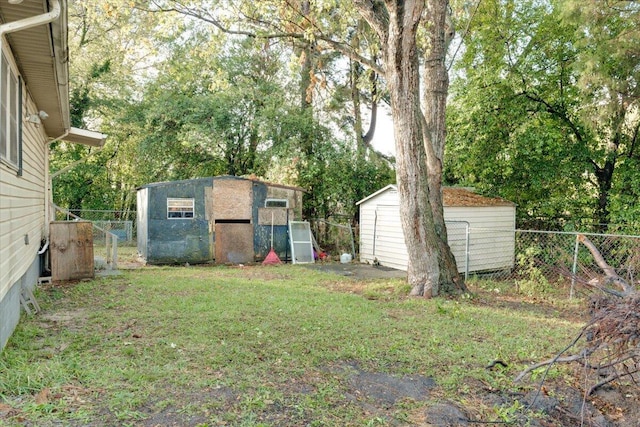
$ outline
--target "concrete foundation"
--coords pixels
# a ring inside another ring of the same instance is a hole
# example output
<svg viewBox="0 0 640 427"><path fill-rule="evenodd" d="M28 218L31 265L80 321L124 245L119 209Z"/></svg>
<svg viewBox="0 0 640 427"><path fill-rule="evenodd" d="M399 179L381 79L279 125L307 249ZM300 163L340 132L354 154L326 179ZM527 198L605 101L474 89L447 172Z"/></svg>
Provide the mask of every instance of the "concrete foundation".
<svg viewBox="0 0 640 427"><path fill-rule="evenodd" d="M27 271L17 282L13 284L9 291L0 302L0 351L4 348L20 320L21 309L20 302L20 294L22 288L28 288L34 291L40 274L40 266L39 257L36 258Z"/></svg>

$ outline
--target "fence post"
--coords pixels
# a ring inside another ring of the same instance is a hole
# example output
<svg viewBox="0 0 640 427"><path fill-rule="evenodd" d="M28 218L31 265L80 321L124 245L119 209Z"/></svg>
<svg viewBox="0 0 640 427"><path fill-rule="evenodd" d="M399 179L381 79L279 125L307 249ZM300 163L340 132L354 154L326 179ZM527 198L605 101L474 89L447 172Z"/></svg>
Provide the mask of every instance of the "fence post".
<svg viewBox="0 0 640 427"><path fill-rule="evenodd" d="M572 271L572 275L569 298L573 300L574 294L574 290L576 279L577 269L577 265L579 246L579 241L577 233L576 236L574 247L574 251Z"/></svg>
<svg viewBox="0 0 640 427"><path fill-rule="evenodd" d="M112 262L112 253L111 248L112 244L112 234L109 232L105 230L104 233L105 238L106 260L107 266L110 266Z"/></svg>
<svg viewBox="0 0 640 427"><path fill-rule="evenodd" d="M118 239L117 235L113 235L112 242L112 270L117 270L118 252Z"/></svg>
<svg viewBox="0 0 640 427"><path fill-rule="evenodd" d="M464 220L465 224L465 232L466 236L465 247L465 283L468 279L469 271L470 249L470 223Z"/></svg>

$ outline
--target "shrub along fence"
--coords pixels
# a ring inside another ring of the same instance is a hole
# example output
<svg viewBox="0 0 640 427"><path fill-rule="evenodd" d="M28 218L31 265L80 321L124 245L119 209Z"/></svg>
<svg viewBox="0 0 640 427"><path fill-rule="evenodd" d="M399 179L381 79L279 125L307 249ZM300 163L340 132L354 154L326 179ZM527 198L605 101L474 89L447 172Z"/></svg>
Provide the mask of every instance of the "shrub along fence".
<svg viewBox="0 0 640 427"><path fill-rule="evenodd" d="M636 284L640 278L640 235L608 234L522 230L513 230L515 245L511 268L501 270L474 272L476 276L508 281L512 281L520 292L537 295L553 288L566 288L571 297L593 279L602 278L604 274L587 248L579 241L578 236L583 235L593 242L609 265L614 268L617 274L629 282ZM491 256L491 252L477 251L471 237L469 251L471 257ZM487 234L489 230L471 228L469 232L470 236L481 234Z"/></svg>

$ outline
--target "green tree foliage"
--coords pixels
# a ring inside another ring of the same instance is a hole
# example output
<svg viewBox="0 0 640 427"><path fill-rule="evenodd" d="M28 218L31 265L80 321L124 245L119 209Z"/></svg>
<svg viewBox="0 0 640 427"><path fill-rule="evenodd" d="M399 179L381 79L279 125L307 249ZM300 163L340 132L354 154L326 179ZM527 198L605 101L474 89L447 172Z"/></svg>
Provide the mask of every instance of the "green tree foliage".
<svg viewBox="0 0 640 427"><path fill-rule="evenodd" d="M154 62L163 59L163 47L185 28L180 22L151 16L123 6L121 0L69 0L69 11L70 87L71 126L106 132L111 137L100 153L96 154L94 148L60 142L53 143L51 147L51 168L53 173L82 158L88 159L53 179L53 199L56 204L72 209L106 209L125 210L135 208L134 182L131 178L134 159L128 146L140 131L131 127L132 119L138 117L132 104L139 95L139 88L153 76ZM129 163L125 160L128 155Z"/></svg>
<svg viewBox="0 0 640 427"><path fill-rule="evenodd" d="M278 134L279 118L288 112L283 88L278 81L281 64L273 59L279 53L270 51L268 46L246 44L227 47L223 53L209 52L199 47L204 43L200 40L189 40L160 70L160 76L146 88L141 104L144 116L143 130L144 135L138 147L139 155L148 158L149 173L155 170L163 171L157 178L162 180L191 178L199 176L263 174L267 164L266 153L273 144L270 137Z"/></svg>
<svg viewBox="0 0 640 427"><path fill-rule="evenodd" d="M623 207L633 199L633 190L626 184L634 173L628 166L637 161L636 143L639 120L637 113L637 37L638 6L627 2L581 2L559 1L487 1L480 2L472 17L461 58L456 68L449 113L449 141L446 179L450 182L476 186L481 190L509 198L518 204L519 221L523 226L534 225L539 218L547 220L544 226L559 227L584 219L597 224L640 220Z"/></svg>
<svg viewBox="0 0 640 427"><path fill-rule="evenodd" d="M355 200L390 182L391 166L378 160L363 163L368 151L358 157L353 129L344 128L344 117L333 114L339 98L333 95L346 78L339 72L327 72L336 55L314 48L308 36L286 44L283 37L272 39L247 36L245 30L264 31L257 21L235 34L224 33L217 25L203 25L188 14L149 13L144 2L139 8L122 8L119 0L73 2L70 13L73 83L71 91L74 125L103 131L109 135L104 150L56 179L54 200L66 207L135 210L135 188L149 182L226 174L255 176L305 188L308 218L325 217L339 212L354 215ZM226 9L216 8L212 2L198 1L179 4L194 9L219 25L233 25L232 12L246 7L251 23L259 15L246 4L225 4ZM60 143L53 146L52 169L57 170L89 154L89 148ZM306 18L294 17L284 10L271 10L282 30L300 27L319 11L313 7ZM363 173L355 185L344 185L355 171ZM177 6L175 2L153 2L157 6ZM343 130L337 137L330 128ZM338 102L347 105L351 100L346 98ZM313 60L304 66L305 56Z"/></svg>

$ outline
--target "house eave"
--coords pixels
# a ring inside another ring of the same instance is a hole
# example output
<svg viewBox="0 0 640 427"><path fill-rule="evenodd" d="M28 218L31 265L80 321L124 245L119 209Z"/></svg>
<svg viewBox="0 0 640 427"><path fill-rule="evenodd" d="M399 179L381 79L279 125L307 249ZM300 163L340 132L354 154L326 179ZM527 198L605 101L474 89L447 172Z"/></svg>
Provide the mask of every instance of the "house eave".
<svg viewBox="0 0 640 427"><path fill-rule="evenodd" d="M59 16L51 22L17 30L13 29L5 35L2 42L8 44L27 90L36 105L37 111L26 111L27 115L45 111L49 117L41 123L48 137L56 138L66 133L70 127L68 54L67 29L67 13L66 0L23 0L20 4L11 4L5 1L0 2L0 20L3 25L14 23L50 13L55 1L59 1L60 9Z"/></svg>
<svg viewBox="0 0 640 427"><path fill-rule="evenodd" d="M62 140L73 143L76 143L94 147L101 147L104 145L107 135L102 133L73 127L71 127L67 135L62 138Z"/></svg>

